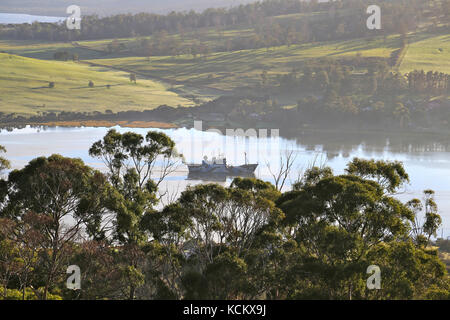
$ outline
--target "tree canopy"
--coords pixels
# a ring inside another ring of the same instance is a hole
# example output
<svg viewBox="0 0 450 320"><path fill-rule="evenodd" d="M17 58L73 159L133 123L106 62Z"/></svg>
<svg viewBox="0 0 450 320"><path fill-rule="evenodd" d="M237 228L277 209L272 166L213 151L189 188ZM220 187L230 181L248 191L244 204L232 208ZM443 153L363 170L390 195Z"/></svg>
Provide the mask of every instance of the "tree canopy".
<svg viewBox="0 0 450 320"><path fill-rule="evenodd" d="M145 137L129 132L123 134L111 129L103 139L93 144L90 154L103 160L107 169L106 175L85 165L81 160L55 155L33 159L23 169L11 171L5 184L6 192L0 214L0 297L7 299L449 299L450 283L446 269L432 241L442 222L431 190L425 190L423 200L415 199L403 203L394 196L410 180L401 162L354 159L348 164L345 174L337 175L328 167L311 167L301 175L290 191L282 193L271 183L253 178L235 178L230 185L204 184L187 187L178 198L157 208L159 183L166 175L153 175L156 162L165 164L169 173L176 158L175 143L166 135L150 131ZM78 292L65 288L65 269L70 265L78 265L82 273L82 287ZM381 270L381 288L373 290L367 286L369 266Z"/></svg>

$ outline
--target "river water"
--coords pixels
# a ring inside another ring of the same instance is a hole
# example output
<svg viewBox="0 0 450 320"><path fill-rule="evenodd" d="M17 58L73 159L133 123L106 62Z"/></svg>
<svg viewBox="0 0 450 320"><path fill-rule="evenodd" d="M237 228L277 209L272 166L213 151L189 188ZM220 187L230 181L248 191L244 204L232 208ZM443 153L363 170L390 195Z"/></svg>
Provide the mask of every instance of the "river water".
<svg viewBox="0 0 450 320"><path fill-rule="evenodd" d="M313 164L330 166L337 175L343 173L347 163L354 157L402 161L409 175L411 181L397 197L403 201L407 201L413 198L422 198L422 191L426 189L436 190L436 201L439 207L439 212L443 218L443 227L439 231L439 236L450 237L450 146L447 138L412 136L391 137L383 135L346 134L326 133L304 134L291 137L277 137L276 132L258 132L258 137L233 136L214 132L207 132L194 129L178 128L180 129L151 129L165 132L176 142L177 150L184 155L185 163L200 163L204 155L211 157L223 154L227 159L228 164L239 165L245 162L260 164L255 173L258 178L273 182L271 172L279 171L280 157L292 150L295 158L292 174L287 181L284 190L288 190L301 171ZM100 161L89 156L88 151L92 143L102 138L109 128L35 128L27 127L8 131L4 130L0 131L0 144L7 148L6 157L12 162L13 168L21 168L36 156L47 156L56 153L69 157L81 158L89 165L102 170L104 167ZM181 163L179 167L160 187L173 198L187 186L206 182L198 180L189 180L187 167ZM150 129L143 129L114 127L120 132L133 131L144 135ZM225 186L232 180L218 181Z"/></svg>
<svg viewBox="0 0 450 320"><path fill-rule="evenodd" d="M30 24L34 22L49 23L55 23L64 21L66 18L61 17L47 16L40 16L25 14L2 13L0 13L0 24L21 24L26 23Z"/></svg>

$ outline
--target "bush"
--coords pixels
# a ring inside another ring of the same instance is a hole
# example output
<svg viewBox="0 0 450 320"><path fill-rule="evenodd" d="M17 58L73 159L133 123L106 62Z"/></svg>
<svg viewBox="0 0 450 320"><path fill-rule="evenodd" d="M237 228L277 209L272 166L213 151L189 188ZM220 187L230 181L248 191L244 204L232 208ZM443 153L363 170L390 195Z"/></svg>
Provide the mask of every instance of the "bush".
<svg viewBox="0 0 450 320"><path fill-rule="evenodd" d="M54 88L55 86L55 82L49 82L48 87L50 88Z"/></svg>
<svg viewBox="0 0 450 320"><path fill-rule="evenodd" d="M91 88L95 87L94 86L93 80L92 82L90 79L88 86Z"/></svg>

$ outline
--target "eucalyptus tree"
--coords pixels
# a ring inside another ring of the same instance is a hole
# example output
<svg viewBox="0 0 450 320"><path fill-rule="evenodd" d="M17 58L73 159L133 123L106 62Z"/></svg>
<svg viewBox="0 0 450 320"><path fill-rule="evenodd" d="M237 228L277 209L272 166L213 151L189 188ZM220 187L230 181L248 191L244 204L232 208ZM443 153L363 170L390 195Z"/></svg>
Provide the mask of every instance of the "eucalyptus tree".
<svg viewBox="0 0 450 320"><path fill-rule="evenodd" d="M110 187L105 176L101 173L87 166L79 159L66 158L59 155L53 155L47 158L42 156L31 161L21 170L15 170L10 173L8 181L9 187L8 203L2 212L3 216L20 221L24 219L31 213L37 216L33 224L33 229L41 232L42 238L39 244L41 248L41 269L44 274L43 279L44 287L42 298L46 299L50 289L59 281L64 272L63 268L68 263L69 253L74 244L85 234L92 237L96 237L100 231L100 225Z"/></svg>
<svg viewBox="0 0 450 320"><path fill-rule="evenodd" d="M176 290L181 291L180 295L185 298L202 298L225 299L257 296L255 288L251 289L250 281L258 281L249 272L254 271L250 265L257 254L271 249L266 243L268 235L274 230L276 223L283 218L282 212L276 208L274 202L280 193L269 183L254 179L246 179L236 178L230 187L226 188L216 184L202 185L187 188L181 195L178 201L168 206L162 211L156 215L146 216L148 228L161 243L172 244L182 255L180 259L181 264L177 279L164 279L164 283L172 283L176 280Z"/></svg>
<svg viewBox="0 0 450 320"><path fill-rule="evenodd" d="M391 194L397 191L406 184L410 182L408 173L406 171L402 163L398 161L368 160L355 158L347 165L346 172L351 175L355 175L367 179L372 179L388 193Z"/></svg>
<svg viewBox="0 0 450 320"><path fill-rule="evenodd" d="M10 168L10 162L6 159L2 157L0 157L0 209L1 211L2 207L7 195L7 183L3 178L4 171ZM0 145L0 153L2 153L6 152L6 148Z"/></svg>
<svg viewBox="0 0 450 320"><path fill-rule="evenodd" d="M128 243L137 244L146 238L139 225L143 214L148 211L152 212L154 207L158 202L157 191L159 186L165 178L177 168L178 162L178 155L175 148L175 144L166 134L153 131L148 132L145 138L140 134L129 132L122 134L113 129L105 135L103 139L94 143L88 152L91 156L101 159L106 165L111 183L116 189L114 210L116 214L115 229L115 237L122 243Z"/></svg>
<svg viewBox="0 0 450 320"><path fill-rule="evenodd" d="M114 238L123 248L124 277L129 280L129 298L134 300L137 288L144 284L141 280L144 276L143 267L146 263L145 255L142 250L148 243L149 235L142 227L142 220L145 214L154 214L154 208L158 201L157 191L159 186L165 178L177 168L179 159L174 143L166 134L150 130L145 137L137 133L127 132L122 134L112 129L101 140L94 143L89 151L89 155L103 160L108 170L108 176L115 190L111 194L110 209L114 215Z"/></svg>
<svg viewBox="0 0 450 320"><path fill-rule="evenodd" d="M2 157L0 157L0 175L3 174L3 171L10 168L10 162L6 159ZM6 153L6 148L0 145L0 153Z"/></svg>
<svg viewBox="0 0 450 320"><path fill-rule="evenodd" d="M420 294L419 283L437 283L443 279L445 271L435 254L426 252L424 248L414 246L410 234L415 215L408 204L404 204L393 196L408 178L402 164L397 162L390 162L355 159L348 165L346 174L335 176L329 168L313 168L307 171L304 178L294 186L294 190L283 194L277 203L286 215L283 226L287 238L295 241L297 248L295 258L282 273L287 274L286 296L296 298L351 299L356 298L403 298L413 296L393 289L400 283L394 279L402 279L403 283L418 283L418 287L408 286L410 292L414 292L416 298ZM389 268L389 287L375 295L368 293L365 282L368 276L365 272L369 265L378 265ZM408 267L424 271L423 275L412 269L399 270L391 267L391 263L397 263L406 252L413 254L409 261L416 263ZM431 233L436 230L436 211L432 208L426 230ZM428 201L429 206L433 207L432 202Z"/></svg>
<svg viewBox="0 0 450 320"><path fill-rule="evenodd" d="M30 297L39 298L39 291L33 288L41 276L38 271L41 264L40 254L42 250L41 244L45 242L45 235L39 229L41 217L37 214L30 212L17 219L0 218L0 279L3 285L3 295L6 299L8 292L13 294L19 290L21 291L22 301ZM9 284L13 284L8 289Z"/></svg>
<svg viewBox="0 0 450 320"><path fill-rule="evenodd" d="M411 210L414 214L414 219L412 223L411 235L413 238L415 243L420 246L425 246L429 245L431 237L436 235L437 231L442 223L442 219L438 213L438 208L434 198L435 191L431 190L425 190L423 193L424 197L423 201L417 199L413 199L407 202L407 205ZM424 217L419 216L423 214Z"/></svg>

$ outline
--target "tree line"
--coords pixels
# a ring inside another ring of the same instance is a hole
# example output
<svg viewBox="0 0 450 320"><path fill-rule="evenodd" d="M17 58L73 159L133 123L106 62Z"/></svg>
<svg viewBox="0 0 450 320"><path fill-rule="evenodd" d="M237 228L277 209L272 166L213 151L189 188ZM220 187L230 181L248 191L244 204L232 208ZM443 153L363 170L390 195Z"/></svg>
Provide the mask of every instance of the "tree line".
<svg viewBox="0 0 450 320"><path fill-rule="evenodd" d="M414 70L406 75L408 83L408 89L420 92L424 92L445 93L450 91L450 75L442 72L434 71L429 71L426 73L422 70Z"/></svg>
<svg viewBox="0 0 450 320"><path fill-rule="evenodd" d="M142 13L134 15L122 14L108 17L88 16L82 17L82 30L67 30L64 24L39 23L15 25L0 25L0 34L2 38L8 39L68 41L149 36L165 31L170 34L180 34L206 28L224 29L250 27L257 33L250 38L242 37L222 46L220 50L239 50L244 48L273 46L315 41L334 40L374 35L366 27L366 9L372 2L365 0L333 1L321 4L316 1L305 2L298 0L265 0L226 9L208 9L201 13L191 12L175 12L165 15ZM439 28L441 24L448 25L450 10L449 0L435 1L426 1L412 0L406 5L401 1L379 1L383 14L383 31L375 34L407 33L415 30L423 21L431 21L431 28ZM281 19L277 21L274 16L305 14L305 16L294 19Z"/></svg>
<svg viewBox="0 0 450 320"><path fill-rule="evenodd" d="M302 93L302 97L298 101L296 109L286 110L267 108L262 112L275 117L277 121L298 126L299 122L303 124L342 125L361 125L370 124L387 127L414 127L418 126L427 127L439 125L447 128L450 120L449 115L448 103L445 98L430 100L434 95L446 95L450 89L450 75L442 72L432 71L415 70L403 75L397 71L391 71L386 59L366 58L357 55L350 59L320 59L307 61L301 66L295 67L287 74L270 78L266 69L261 75L260 92L273 96L281 94Z"/></svg>
<svg viewBox="0 0 450 320"><path fill-rule="evenodd" d="M445 267L438 257L436 248L430 247L431 240L441 224L432 190L425 190L423 201L416 199L403 203L393 196L410 180L401 162L354 159L348 164L344 174L337 175L328 167L311 167L299 176L291 191L282 192L271 183L252 178L236 178L228 187L212 184L188 187L176 200L164 201L161 183L177 166L181 155L177 153L175 143L163 133L150 131L144 136L131 132L120 133L112 129L89 149L89 155L104 161L105 172L94 170L79 160L56 155L36 158L21 169L12 170L0 182L0 297L4 299L422 299L450 299L450 283ZM382 271L382 289L370 290L366 287L367 271L369 265L378 265ZM68 265L78 265L81 271L81 289L76 291L65 288ZM0 157L0 169L3 173L10 166L6 159ZM421 224L419 215L426 217Z"/></svg>

